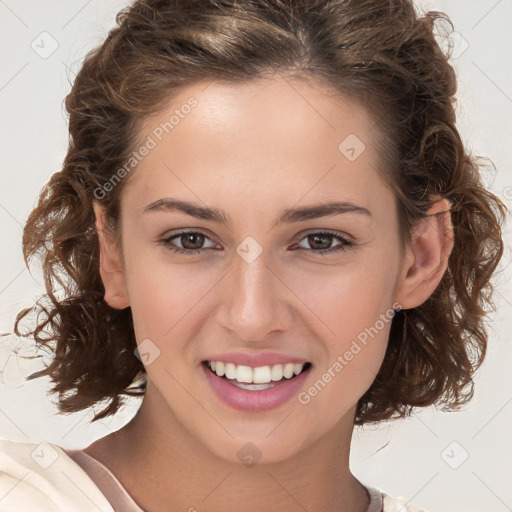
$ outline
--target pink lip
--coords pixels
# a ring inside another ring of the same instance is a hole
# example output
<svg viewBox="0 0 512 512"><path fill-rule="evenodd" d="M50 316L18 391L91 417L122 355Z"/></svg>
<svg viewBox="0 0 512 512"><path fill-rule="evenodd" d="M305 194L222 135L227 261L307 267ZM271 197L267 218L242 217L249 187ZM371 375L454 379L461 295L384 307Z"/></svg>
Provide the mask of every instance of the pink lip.
<svg viewBox="0 0 512 512"><path fill-rule="evenodd" d="M208 361L218 361L226 363L232 363L236 365L243 365L252 367L271 366L278 364L294 363L297 364L304 364L309 361L303 359L283 354L267 352L254 354L246 354L239 352L232 352L213 355L205 359Z"/></svg>
<svg viewBox="0 0 512 512"><path fill-rule="evenodd" d="M275 386L265 390L254 391L242 389L237 387L224 378L218 376L209 369L206 364L202 364L201 366L211 387L220 400L227 405L237 410L249 412L260 412L270 410L278 407L297 395L309 373L311 367L307 368L299 375L291 379L284 379L281 381L274 382Z"/></svg>

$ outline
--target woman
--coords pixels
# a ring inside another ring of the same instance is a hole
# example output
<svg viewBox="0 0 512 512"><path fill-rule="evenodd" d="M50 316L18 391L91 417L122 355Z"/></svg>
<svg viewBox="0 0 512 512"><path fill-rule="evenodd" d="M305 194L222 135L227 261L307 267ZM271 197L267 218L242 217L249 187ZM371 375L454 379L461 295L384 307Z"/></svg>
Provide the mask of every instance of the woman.
<svg viewBox="0 0 512 512"><path fill-rule="evenodd" d="M102 45L88 55L67 98L71 142L62 171L52 176L24 229L24 252L27 260L42 249L49 301L36 306L43 313L32 335L42 346L55 342L55 358L47 369L31 376L50 375L63 412L78 411L107 400L95 420L116 413L124 395L144 394L142 406L131 423L80 451L3 441L0 484L10 491L3 501L19 507L38 502L36 510L233 510L414 511L418 508L358 481L348 467L353 426L408 415L413 408L437 404L455 408L471 399L473 373L483 359L487 340L483 321L491 290L489 282L503 251L500 230L504 205L482 186L475 161L466 153L456 128L453 104L456 82L452 67L432 36L436 13L418 17L410 1L143 1L132 3ZM63 285L64 299L53 293Z"/></svg>

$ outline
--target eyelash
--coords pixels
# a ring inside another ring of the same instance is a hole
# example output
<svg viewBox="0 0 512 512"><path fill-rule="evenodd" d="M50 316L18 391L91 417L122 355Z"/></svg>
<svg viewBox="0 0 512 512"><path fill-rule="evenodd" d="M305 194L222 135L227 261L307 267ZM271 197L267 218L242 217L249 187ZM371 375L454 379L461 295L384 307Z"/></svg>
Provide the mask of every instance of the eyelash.
<svg viewBox="0 0 512 512"><path fill-rule="evenodd" d="M353 244L353 242L338 234L326 231L321 231L317 232L312 232L305 235L299 242L299 243L306 238L313 235L330 236L342 243L334 248L316 250L310 249L305 249L308 253L318 255L331 254L349 249ZM167 246L168 249L175 253L191 255L200 253L207 249L199 249L195 250L187 249L182 249L178 247L170 245L172 240L181 238L179 237L192 234L201 235L209 239L207 235L199 231L181 231L161 240L160 243Z"/></svg>

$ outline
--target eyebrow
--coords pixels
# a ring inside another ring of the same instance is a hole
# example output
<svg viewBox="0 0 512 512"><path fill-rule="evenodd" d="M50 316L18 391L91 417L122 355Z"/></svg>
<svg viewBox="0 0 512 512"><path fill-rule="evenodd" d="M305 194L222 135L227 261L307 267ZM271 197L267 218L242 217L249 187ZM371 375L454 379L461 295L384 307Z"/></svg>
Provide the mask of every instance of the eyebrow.
<svg viewBox="0 0 512 512"><path fill-rule="evenodd" d="M346 213L357 213L372 217L371 213L368 209L346 201L332 201L308 206L285 209L281 211L277 219L274 220L273 227L281 223L290 223L304 221L329 216L333 216ZM161 198L149 204L144 208L143 212L146 213L158 211L178 211L199 219L212 221L227 225L232 225L232 218L222 210L172 198Z"/></svg>

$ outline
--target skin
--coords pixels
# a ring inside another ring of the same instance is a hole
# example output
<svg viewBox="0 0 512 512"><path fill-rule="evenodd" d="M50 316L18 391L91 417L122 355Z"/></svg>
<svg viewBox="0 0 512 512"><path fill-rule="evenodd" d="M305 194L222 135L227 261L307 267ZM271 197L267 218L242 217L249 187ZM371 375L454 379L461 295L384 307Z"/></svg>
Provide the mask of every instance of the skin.
<svg viewBox="0 0 512 512"><path fill-rule="evenodd" d="M420 305L431 295L445 271L451 247L449 215L430 216L415 228L410 245L402 253L394 195L377 171L382 164L372 138L373 119L363 107L320 84L276 76L236 86L216 82L192 85L170 100L166 109L144 123L141 140L192 96L199 102L138 165L121 192L121 246L106 233L101 201L95 201L105 299L114 308L132 307L137 343L149 338L160 350L160 355L146 367L149 380L143 403L136 417L122 429L93 443L83 451L103 462L117 476L137 503L147 511L180 510L238 511L242 502L246 511L276 510L366 511L369 501L366 491L349 470L349 455L356 403L371 384L383 360L389 334L390 321L306 406L294 398L272 411L251 413L234 410L218 400L203 374L201 363L210 354L232 351L251 353L269 351L301 357L314 364L302 390L306 390L349 349L354 339L398 303L405 309ZM272 223L284 208L314 205L325 201L346 201L367 209L371 215L354 212L276 225ZM166 196L224 210L234 221L228 226L212 220L198 219L176 211L143 212L147 205ZM308 235L327 229L353 242L342 251L321 255L307 252L341 245L335 236L315 242ZM365 150L352 162L337 147L351 133L365 143ZM253 237L264 251L250 264L235 251L247 236ZM249 442L262 454L255 467L244 466L236 453ZM161 240L189 227L207 236L197 241L182 237L163 244ZM200 254L187 255L172 253L172 246L204 249ZM450 209L445 200L438 200L430 214Z"/></svg>

